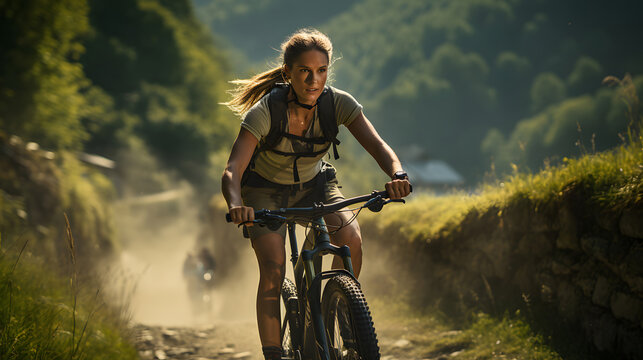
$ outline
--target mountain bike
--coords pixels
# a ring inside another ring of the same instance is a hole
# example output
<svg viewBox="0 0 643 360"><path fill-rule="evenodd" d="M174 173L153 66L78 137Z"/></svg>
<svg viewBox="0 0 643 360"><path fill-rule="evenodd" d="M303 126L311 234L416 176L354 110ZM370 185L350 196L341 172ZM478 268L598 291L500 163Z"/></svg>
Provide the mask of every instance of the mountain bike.
<svg viewBox="0 0 643 360"><path fill-rule="evenodd" d="M285 310L281 332L283 359L299 360L304 359L326 360L355 359L371 360L380 358L378 342L370 311L360 285L354 275L348 245L339 247L331 244L329 234L353 221L364 207L377 213L389 202L405 202L401 199L391 200L386 191L375 191L370 194L352 198L330 204L315 204L311 207L293 208L283 208L275 210L264 209L255 211L254 223L275 230L286 223L291 250L291 262L293 266L294 280L285 279L282 287L281 296ZM348 211L354 213L349 221L330 232L322 216L339 211ZM321 270L321 257L330 254L341 257L345 269ZM295 223L310 228L299 257L295 231ZM365 204L353 209L344 209L359 203ZM326 281L322 295L322 281ZM231 221L228 213L227 222Z"/></svg>

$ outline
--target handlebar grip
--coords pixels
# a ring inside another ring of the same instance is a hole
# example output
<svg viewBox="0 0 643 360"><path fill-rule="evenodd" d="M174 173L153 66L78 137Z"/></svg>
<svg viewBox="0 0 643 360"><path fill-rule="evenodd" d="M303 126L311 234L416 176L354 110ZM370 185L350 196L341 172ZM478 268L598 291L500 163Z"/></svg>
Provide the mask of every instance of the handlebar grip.
<svg viewBox="0 0 643 360"><path fill-rule="evenodd" d="M264 211L262 210L255 210L255 218L260 217L260 215L264 213ZM225 217L227 222L232 222L232 219L230 213L227 213Z"/></svg>
<svg viewBox="0 0 643 360"><path fill-rule="evenodd" d="M380 193L384 198L389 198L388 192L385 190ZM410 192L413 192L413 187L410 183Z"/></svg>

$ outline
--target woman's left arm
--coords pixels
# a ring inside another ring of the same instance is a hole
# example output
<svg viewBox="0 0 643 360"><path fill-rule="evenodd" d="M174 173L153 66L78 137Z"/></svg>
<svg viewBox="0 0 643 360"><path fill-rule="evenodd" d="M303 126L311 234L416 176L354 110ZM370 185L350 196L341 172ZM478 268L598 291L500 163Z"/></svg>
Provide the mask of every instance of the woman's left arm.
<svg viewBox="0 0 643 360"><path fill-rule="evenodd" d="M410 192L410 183L408 179L395 179L395 173L403 170L401 164L397 156L390 146L381 138L374 127L361 111L360 113L347 127L352 134L363 147L376 161L380 167L392 180L386 183L385 188L392 199L398 199L407 196Z"/></svg>

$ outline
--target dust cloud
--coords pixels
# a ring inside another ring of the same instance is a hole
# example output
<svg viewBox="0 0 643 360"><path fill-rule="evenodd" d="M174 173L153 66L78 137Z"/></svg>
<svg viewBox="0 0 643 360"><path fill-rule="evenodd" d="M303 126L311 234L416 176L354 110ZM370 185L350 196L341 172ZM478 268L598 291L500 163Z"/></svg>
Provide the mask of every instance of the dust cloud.
<svg viewBox="0 0 643 360"><path fill-rule="evenodd" d="M258 275L256 262L249 242L240 235L234 239L223 239L216 235L223 233L209 228L203 215L204 200L196 198L191 188L184 184L174 191L144 197L125 199L116 204L115 221L122 250L118 265L121 278L111 292L128 293L131 318L134 323L163 326L206 326L221 322L255 322L255 298ZM212 254L216 263L211 290L194 290L191 295L188 288L189 275L184 274L184 264L189 252L194 254L206 247ZM223 254L217 254L216 249L229 248Z"/></svg>

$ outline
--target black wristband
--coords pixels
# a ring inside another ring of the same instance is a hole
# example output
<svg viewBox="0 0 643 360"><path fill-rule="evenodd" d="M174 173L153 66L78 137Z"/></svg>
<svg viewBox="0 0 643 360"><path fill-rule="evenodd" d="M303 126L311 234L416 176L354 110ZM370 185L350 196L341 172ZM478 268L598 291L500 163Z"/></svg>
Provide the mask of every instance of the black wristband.
<svg viewBox="0 0 643 360"><path fill-rule="evenodd" d="M408 174L404 171L398 171L394 173L393 179L396 180L407 180L409 179Z"/></svg>

